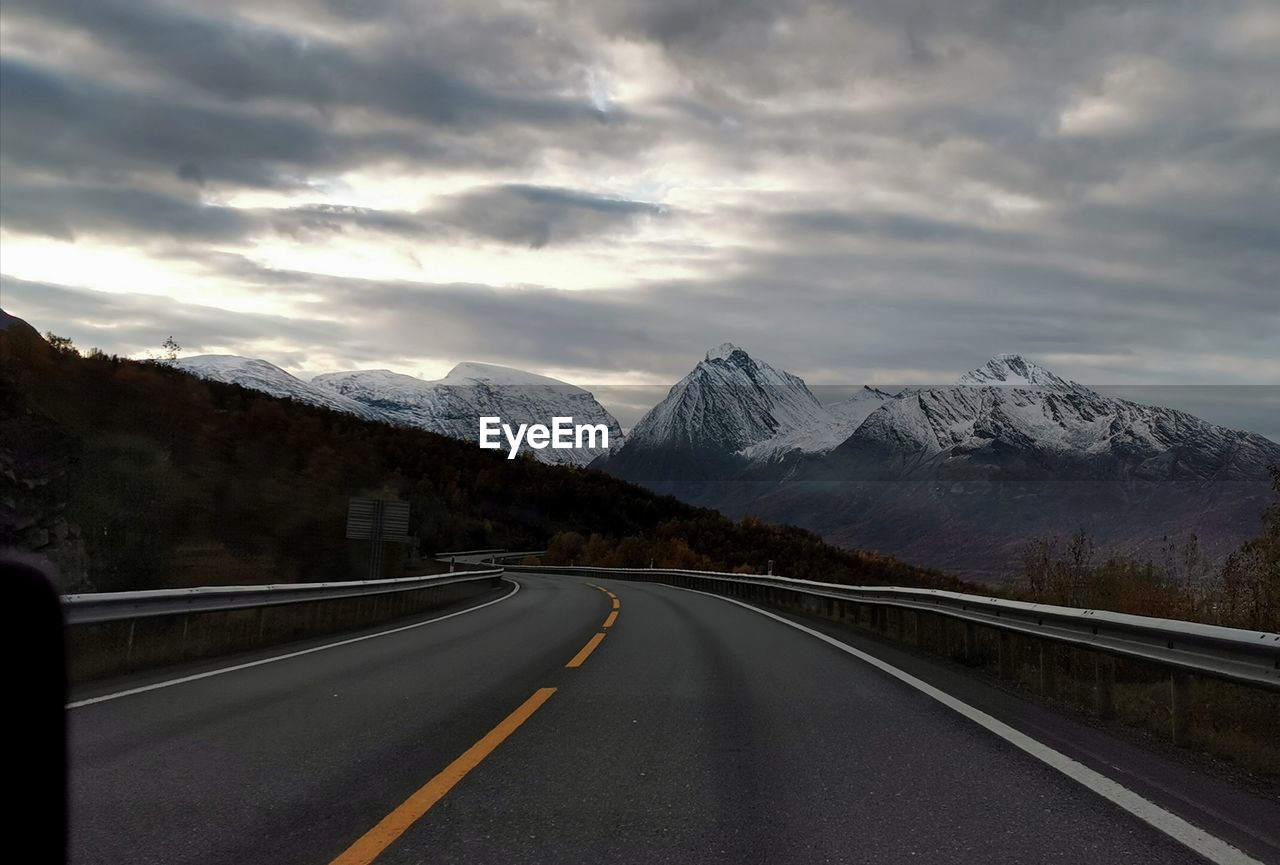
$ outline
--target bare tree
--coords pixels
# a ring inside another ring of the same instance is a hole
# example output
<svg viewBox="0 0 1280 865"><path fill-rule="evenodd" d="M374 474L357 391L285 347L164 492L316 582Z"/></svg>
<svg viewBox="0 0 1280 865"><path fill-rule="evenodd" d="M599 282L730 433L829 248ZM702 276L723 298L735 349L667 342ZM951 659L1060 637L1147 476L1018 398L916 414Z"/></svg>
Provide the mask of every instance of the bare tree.
<svg viewBox="0 0 1280 865"><path fill-rule="evenodd" d="M176 360L182 348L172 335L169 335L163 343L162 347L164 351L164 358L169 361Z"/></svg>

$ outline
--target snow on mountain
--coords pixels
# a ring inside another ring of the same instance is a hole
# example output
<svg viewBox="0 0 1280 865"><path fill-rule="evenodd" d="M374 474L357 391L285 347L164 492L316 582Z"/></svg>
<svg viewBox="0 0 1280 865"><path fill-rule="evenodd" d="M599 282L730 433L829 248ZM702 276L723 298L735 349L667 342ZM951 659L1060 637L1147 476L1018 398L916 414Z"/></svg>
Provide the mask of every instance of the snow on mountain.
<svg viewBox="0 0 1280 865"><path fill-rule="evenodd" d="M820 404L800 378L751 357L746 351L728 342L709 351L693 370L671 388L666 397L635 425L620 453L670 449L685 453L706 453L765 461L795 450L823 450L841 442L844 423Z"/></svg>
<svg viewBox="0 0 1280 865"><path fill-rule="evenodd" d="M1091 471L1137 477L1186 479L1255 474L1280 453L1280 446L1261 436L1212 424L1181 411L1107 397L1014 355L998 355L976 370L962 376L958 385L913 390L871 412L850 438L849 447L874 445L879 451L917 458L980 458L985 464L1008 463L1018 455L1037 455L1042 465L1062 468L1087 464Z"/></svg>
<svg viewBox="0 0 1280 865"><path fill-rule="evenodd" d="M889 393L874 387L864 385L860 390L844 400L827 404L824 408L838 420L847 437L873 412L886 402L896 399L898 395Z"/></svg>
<svg viewBox="0 0 1280 865"><path fill-rule="evenodd" d="M1070 390L1079 386L1026 359L1018 354L998 354L989 360L982 366L966 373L960 377L959 384L964 385L995 386L1007 386L1042 389Z"/></svg>
<svg viewBox="0 0 1280 865"><path fill-rule="evenodd" d="M555 379L507 367L480 363L460 363L439 381L427 381L385 370L354 371L323 374L306 383L265 360L226 355L204 355L174 360L172 365L209 380L230 383L375 420L421 428L468 441L477 441L480 416L495 416L512 425L540 423L550 425L555 416L573 417L575 423L606 424L612 445L621 442L622 434L616 420L585 390ZM526 450L545 462L586 465L605 449L560 450Z"/></svg>
<svg viewBox="0 0 1280 865"><path fill-rule="evenodd" d="M556 379L505 366L475 362L463 362L455 365L445 377L439 380L439 384L458 385L483 384L502 386L542 386L565 389L576 392L583 392L579 388Z"/></svg>
<svg viewBox="0 0 1280 865"><path fill-rule="evenodd" d="M312 385L357 402L389 422L418 427L467 441L478 441L480 416L498 416L507 424L551 424L553 417L572 417L577 424L606 424L612 447L622 442L622 432L615 418L585 390L556 379L502 366L471 362L458 364L441 380L427 381L385 370L337 372L314 377ZM549 448L528 452L549 463L585 465L603 453L605 449L557 450Z"/></svg>
<svg viewBox="0 0 1280 865"><path fill-rule="evenodd" d="M229 355L200 355L169 361L170 365L208 380L237 385L269 394L352 414L374 420L375 415L362 405L328 389L315 387L265 360Z"/></svg>

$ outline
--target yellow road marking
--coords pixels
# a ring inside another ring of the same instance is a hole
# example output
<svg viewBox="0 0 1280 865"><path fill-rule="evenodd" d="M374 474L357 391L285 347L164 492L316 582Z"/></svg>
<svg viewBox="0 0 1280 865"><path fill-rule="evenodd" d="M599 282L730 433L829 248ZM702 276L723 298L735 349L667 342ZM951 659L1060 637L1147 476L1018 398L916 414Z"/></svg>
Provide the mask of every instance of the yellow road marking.
<svg viewBox="0 0 1280 865"><path fill-rule="evenodd" d="M599 645L605 636L605 632L599 632L592 637L583 648L574 657L566 666L566 668L577 668L581 666L590 655Z"/></svg>
<svg viewBox="0 0 1280 865"><path fill-rule="evenodd" d="M618 616L618 610L613 610L607 617L603 624L603 628L610 628L615 622Z"/></svg>
<svg viewBox="0 0 1280 865"><path fill-rule="evenodd" d="M334 860L330 865L367 865L372 862L451 790L459 782L541 707L557 689L540 688L518 708L481 739L418 790Z"/></svg>
<svg viewBox="0 0 1280 865"><path fill-rule="evenodd" d="M612 603L612 609L617 610L620 608L620 601L614 596Z"/></svg>

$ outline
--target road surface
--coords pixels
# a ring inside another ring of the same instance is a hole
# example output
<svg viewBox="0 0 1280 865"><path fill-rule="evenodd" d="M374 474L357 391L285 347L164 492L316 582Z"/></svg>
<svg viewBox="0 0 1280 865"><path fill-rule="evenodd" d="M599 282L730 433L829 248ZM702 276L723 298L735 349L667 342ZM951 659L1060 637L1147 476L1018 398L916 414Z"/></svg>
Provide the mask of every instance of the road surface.
<svg viewBox="0 0 1280 865"><path fill-rule="evenodd" d="M825 640L727 600L654 584L520 574L486 598L484 606L385 634L114 698L119 691L338 642L336 637L79 690L70 713L72 861L78 863L477 863L1040 863L1182 863L1207 861L1191 848L923 692ZM1242 831L1265 835L1269 803L1250 800ZM1254 837L1254 856L1271 850Z"/></svg>

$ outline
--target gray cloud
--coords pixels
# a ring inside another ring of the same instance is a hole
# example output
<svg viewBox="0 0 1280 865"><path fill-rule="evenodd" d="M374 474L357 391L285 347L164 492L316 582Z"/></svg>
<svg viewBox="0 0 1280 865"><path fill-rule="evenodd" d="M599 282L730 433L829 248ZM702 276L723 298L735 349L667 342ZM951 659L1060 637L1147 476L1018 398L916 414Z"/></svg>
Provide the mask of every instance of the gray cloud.
<svg viewBox="0 0 1280 865"><path fill-rule="evenodd" d="M660 215L663 209L648 203L591 195L571 190L515 184L481 190L461 196L448 207L444 218L472 233L511 243L523 243L535 248L600 232L617 225L624 225L644 216Z"/></svg>
<svg viewBox="0 0 1280 865"><path fill-rule="evenodd" d="M97 347L126 355L152 351L158 353L166 336L175 335L189 344L224 345L263 339L285 339L309 346L338 337L342 328L335 323L273 315L233 312L216 307L176 302L154 295L98 291L0 276L0 291L7 309L21 310L20 316L42 331L49 330L71 338L82 350Z"/></svg>
<svg viewBox="0 0 1280 865"><path fill-rule="evenodd" d="M141 188L39 184L5 183L0 198L0 223L11 230L73 240L80 233L145 241L162 238L216 242L244 238L253 231L254 219L238 209L205 205L199 202Z"/></svg>
<svg viewBox="0 0 1280 865"><path fill-rule="evenodd" d="M133 89L94 81L22 61L0 58L0 151L11 172L34 171L57 176L118 182L134 179L174 178L175 173L235 186L278 188L306 188L317 174L380 164L410 163L450 167L519 166L525 159L516 140L500 146L478 142L464 150L449 136L395 129L336 130L323 116L185 101L171 94Z"/></svg>
<svg viewBox="0 0 1280 865"><path fill-rule="evenodd" d="M371 107L433 123L477 123L493 117L529 123L566 123L600 118L587 102L557 95L546 76L574 60L572 42L561 39L548 40L551 51L536 56L555 58L551 65L519 62L532 59L528 52L508 52L510 69L495 81L492 66L486 67L487 85L470 80L461 65L469 55L437 27L385 28L361 51L322 36L287 31L250 21L217 15L216 6L201 14L143 0L41 0L31 3L15 0L9 11L56 22L110 44L125 58L146 57L146 67L222 99L263 102L277 98L328 109L343 106ZM485 36L493 49L513 44L507 40L538 38L534 23L519 29L508 20L473 21L470 37Z"/></svg>
<svg viewBox="0 0 1280 865"><path fill-rule="evenodd" d="M23 182L4 184L0 204L0 224L13 231L70 240L82 235L112 238L138 245L178 241L244 242L270 231L304 241L355 231L394 238L462 240L470 236L539 248L606 233L644 217L664 214L663 209L651 204L550 187L518 185L492 187L451 197L438 209L419 212L401 212L351 206L323 204L253 209L208 204L192 196L135 187Z"/></svg>

